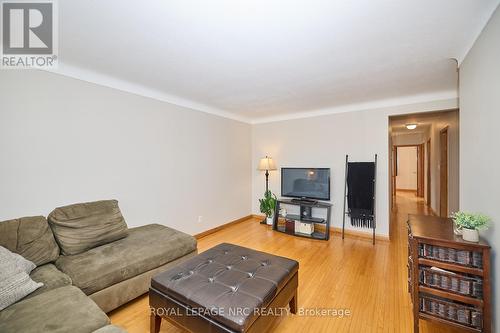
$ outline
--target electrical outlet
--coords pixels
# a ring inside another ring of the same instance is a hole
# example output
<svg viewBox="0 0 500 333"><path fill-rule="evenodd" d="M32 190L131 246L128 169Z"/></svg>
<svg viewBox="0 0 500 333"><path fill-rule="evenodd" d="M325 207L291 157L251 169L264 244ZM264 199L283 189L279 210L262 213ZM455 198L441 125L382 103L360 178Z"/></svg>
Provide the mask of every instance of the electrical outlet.
<svg viewBox="0 0 500 333"><path fill-rule="evenodd" d="M203 216L198 216L198 223L202 223L203 221Z"/></svg>

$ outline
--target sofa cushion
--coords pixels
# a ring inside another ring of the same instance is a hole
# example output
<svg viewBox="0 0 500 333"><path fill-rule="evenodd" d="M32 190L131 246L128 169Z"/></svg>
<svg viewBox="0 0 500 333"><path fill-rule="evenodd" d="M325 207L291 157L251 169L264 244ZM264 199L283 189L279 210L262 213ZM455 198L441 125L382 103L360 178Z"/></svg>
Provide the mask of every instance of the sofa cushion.
<svg viewBox="0 0 500 333"><path fill-rule="evenodd" d="M42 286L42 283L35 282L30 278L28 274L35 266L35 265L16 254L14 254L5 248L0 246L0 310L1 310L20 300ZM23 260L32 265L29 266L18 264L20 258L22 262Z"/></svg>
<svg viewBox="0 0 500 333"><path fill-rule="evenodd" d="M77 288L73 286L66 286L48 291L35 297L23 300L15 304L0 312L0 332L12 332L35 333L41 332L64 333L68 332L77 333L88 333L107 325L110 323L109 319L98 307L93 301L86 296Z"/></svg>
<svg viewBox="0 0 500 333"><path fill-rule="evenodd" d="M35 291L26 297L33 297L40 294L59 287L70 285L72 284L71 278L67 275L59 270L52 264L47 264L40 266L33 270L30 275L31 279L37 282L43 283L43 286Z"/></svg>
<svg viewBox="0 0 500 333"><path fill-rule="evenodd" d="M112 285L158 267L196 250L196 239L189 235L162 225L154 224L129 229L129 236L123 239L90 250L80 254L69 256L61 256L56 262L56 266L70 277L75 285L88 295Z"/></svg>
<svg viewBox="0 0 500 333"><path fill-rule="evenodd" d="M74 255L104 244L126 237L128 233L126 224L118 205L118 201L114 200L106 200L86 203L80 203L57 208L49 214L48 219L56 239L64 255Z"/></svg>
<svg viewBox="0 0 500 333"><path fill-rule="evenodd" d="M196 250L168 263L115 284L104 289L93 293L89 297L106 313L107 313L132 300L148 292L151 284L151 278L157 274L177 265L196 255L197 251Z"/></svg>
<svg viewBox="0 0 500 333"><path fill-rule="evenodd" d="M37 216L33 217L25 217L17 219L0 222L0 246L3 246L11 251L20 255L36 264L38 266L46 263L55 261L59 255L59 248L55 241L54 237L46 219L42 216Z"/></svg>
<svg viewBox="0 0 500 333"><path fill-rule="evenodd" d="M8 264L20 271L30 274L32 270L36 268L36 265L32 262L26 259L20 255L16 253L10 251L6 248L0 245L0 261L4 265Z"/></svg>

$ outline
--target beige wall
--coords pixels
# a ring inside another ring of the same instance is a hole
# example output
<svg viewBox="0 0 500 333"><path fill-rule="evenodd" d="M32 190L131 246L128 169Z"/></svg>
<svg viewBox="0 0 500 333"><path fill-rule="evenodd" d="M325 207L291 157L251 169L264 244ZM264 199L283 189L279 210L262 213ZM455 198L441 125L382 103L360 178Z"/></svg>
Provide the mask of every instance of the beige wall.
<svg viewBox="0 0 500 333"><path fill-rule="evenodd" d="M192 234L206 230L251 213L251 133L250 125L104 87L45 72L33 71L0 71L0 203L0 220L36 214L46 215L57 206L77 202L111 198L118 199L127 222L131 227L155 222L167 225ZM202 216L202 221L198 223L198 216Z"/></svg>
<svg viewBox="0 0 500 333"><path fill-rule="evenodd" d="M279 167L330 167L332 172L332 191L331 200L333 204L332 225L336 227L342 227L345 157L349 153L351 161L372 161L376 152L379 156L377 174L377 234L388 235L389 231L389 175L388 162L389 142L388 138L389 128L389 115L441 110L456 107L456 99L436 102L417 104L373 110L334 114L303 119L298 119L253 125L252 131L253 195L252 201L254 214L259 212L258 199L264 194L265 182L264 174L256 169L259 158L268 155L274 157ZM270 189L279 196L280 192L280 176L279 171L270 173ZM348 224L347 228L355 229Z"/></svg>
<svg viewBox="0 0 500 333"><path fill-rule="evenodd" d="M500 275L498 271L500 236L500 175L499 171L500 161L499 149L500 139L500 132L498 128L500 121L500 9L497 9L460 67L460 127L461 143L460 154L461 168L460 173L461 185L460 209L470 211L482 212L492 217L493 221L492 227L481 234L488 239L493 249L493 262L494 302L495 308L493 317L496 318L496 332L500 331L498 320L500 316L500 307L498 303L500 296Z"/></svg>

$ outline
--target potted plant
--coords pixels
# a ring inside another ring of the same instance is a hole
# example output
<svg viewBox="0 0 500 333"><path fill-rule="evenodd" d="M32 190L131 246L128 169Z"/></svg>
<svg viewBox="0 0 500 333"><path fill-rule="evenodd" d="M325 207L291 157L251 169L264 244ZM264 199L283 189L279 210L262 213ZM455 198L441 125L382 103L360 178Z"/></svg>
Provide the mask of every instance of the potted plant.
<svg viewBox="0 0 500 333"><path fill-rule="evenodd" d="M260 205L260 211L266 215L266 224L268 225L272 225L273 223L273 218L275 211L277 199L275 195L269 190L265 192L264 197L263 199L259 199Z"/></svg>
<svg viewBox="0 0 500 333"><path fill-rule="evenodd" d="M478 230L487 228L490 222L490 218L487 216L482 214L476 213L461 212L457 212L451 215L463 239L467 241L474 242L479 242L479 237Z"/></svg>

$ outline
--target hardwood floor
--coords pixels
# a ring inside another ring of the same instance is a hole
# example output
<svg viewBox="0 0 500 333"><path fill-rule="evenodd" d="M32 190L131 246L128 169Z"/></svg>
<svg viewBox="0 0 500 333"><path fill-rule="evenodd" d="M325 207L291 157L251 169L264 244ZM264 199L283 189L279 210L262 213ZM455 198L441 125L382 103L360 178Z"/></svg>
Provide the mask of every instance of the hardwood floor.
<svg viewBox="0 0 500 333"><path fill-rule="evenodd" d="M412 328L411 301L407 290L407 238L406 221L408 213L431 214L423 202L411 193L397 193L396 207L392 213L391 234L393 238L388 242L378 241L374 247L370 240L349 238L342 241L337 233L327 242L299 238L271 231L270 227L259 224L257 219L251 219L216 232L200 239L198 245L200 252L222 242L228 242L292 258L300 262L299 277L298 308L325 308L348 309L352 315L341 318L291 315L276 321L271 331L280 332L411 332ZM113 324L119 325L132 333L149 331L149 312L147 294L108 314ZM436 333L458 332L427 322L421 322L421 332ZM161 332L182 332L164 320L161 327Z"/></svg>

